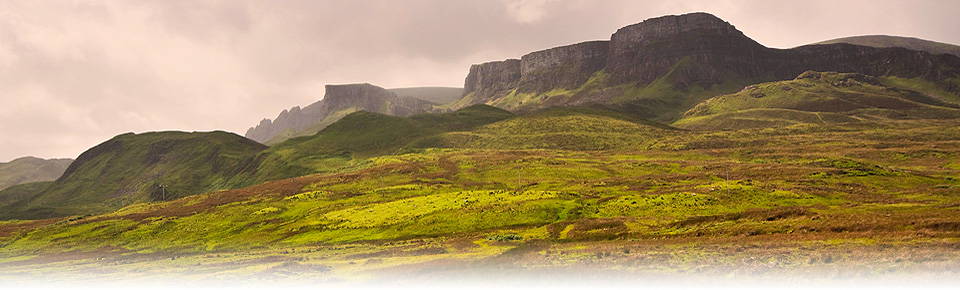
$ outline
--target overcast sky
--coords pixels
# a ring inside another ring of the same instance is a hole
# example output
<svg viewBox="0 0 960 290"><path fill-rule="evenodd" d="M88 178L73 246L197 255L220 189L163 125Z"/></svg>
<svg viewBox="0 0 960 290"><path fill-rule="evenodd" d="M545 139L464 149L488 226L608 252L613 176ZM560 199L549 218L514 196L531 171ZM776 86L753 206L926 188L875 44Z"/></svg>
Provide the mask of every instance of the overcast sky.
<svg viewBox="0 0 960 290"><path fill-rule="evenodd" d="M956 44L960 43L960 1L837 1L704 0L698 1L491 0L487 1L419 0L353 1L80 1L0 0L0 163L22 156L74 158L85 150L120 133L168 130L200 131L225 130L241 134L264 118L273 118L282 110L296 105L305 106L322 98L324 84L367 82L389 88L417 86L462 86L470 64L521 56L527 52L589 40L607 39L618 28L656 16L703 11L719 16L765 46L784 48L845 36L876 34L909 36Z"/></svg>

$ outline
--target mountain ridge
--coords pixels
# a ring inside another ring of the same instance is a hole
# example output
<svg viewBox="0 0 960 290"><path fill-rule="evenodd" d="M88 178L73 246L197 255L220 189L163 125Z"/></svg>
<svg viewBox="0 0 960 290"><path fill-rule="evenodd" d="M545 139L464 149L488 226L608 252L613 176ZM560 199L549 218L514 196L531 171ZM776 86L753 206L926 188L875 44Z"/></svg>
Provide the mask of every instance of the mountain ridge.
<svg viewBox="0 0 960 290"><path fill-rule="evenodd" d="M933 41L912 37L881 35L864 35L862 36L855 36L838 38L814 43L811 45L817 45L843 43L865 46L876 47L900 47L920 51L924 51L937 54L942 53L947 53L960 56L960 46L953 44Z"/></svg>
<svg viewBox="0 0 960 290"><path fill-rule="evenodd" d="M257 125L248 129L244 136L250 139L269 145L274 145L290 138L311 135L349 113L361 110L400 116L405 116L430 111L437 103L430 100L443 101L449 100L450 91L461 91L456 88L432 87L416 87L392 89L387 89L367 83L357 84L327 85L325 96L320 100L302 108L298 106L284 110L274 119L264 119Z"/></svg>
<svg viewBox="0 0 960 290"><path fill-rule="evenodd" d="M68 158L52 159L43 159L30 156L18 158L6 163L0 163L0 191L13 186L26 183L46 181L52 181L60 177L73 160Z"/></svg>
<svg viewBox="0 0 960 290"><path fill-rule="evenodd" d="M558 47L531 53L520 58L488 62L472 66L465 80L464 98L451 107L480 103L491 104L514 111L532 110L561 105L611 104L652 119L670 122L696 104L713 96L738 92L744 86L762 82L792 79L806 70L862 73L869 75L925 79L954 94L960 94L960 57L899 48L878 48L846 44L810 45L787 49L767 48L748 37L727 22L705 12L652 18L620 29L612 35L609 42L598 41ZM603 42L608 46L605 59L602 47ZM564 63L555 66L530 63ZM565 62L538 59L551 57Z"/></svg>

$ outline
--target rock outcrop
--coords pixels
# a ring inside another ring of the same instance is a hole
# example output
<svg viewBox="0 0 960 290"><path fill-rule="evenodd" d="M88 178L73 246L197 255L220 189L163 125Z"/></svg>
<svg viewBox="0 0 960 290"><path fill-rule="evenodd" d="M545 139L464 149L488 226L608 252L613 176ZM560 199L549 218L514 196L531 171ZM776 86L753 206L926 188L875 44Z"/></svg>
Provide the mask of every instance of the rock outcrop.
<svg viewBox="0 0 960 290"><path fill-rule="evenodd" d="M807 70L849 72L880 76L920 77L935 83L943 89L960 95L960 85L951 80L960 78L960 57L899 48L879 48L845 44L813 45L784 50L768 48L747 37L732 25L708 13L692 13L683 15L653 18L620 29L612 35L610 41L587 42L530 53L520 59L474 65L466 79L464 95L471 95L472 103L481 103L531 107L604 102L626 102L645 98L640 95L623 95L630 89L608 90L590 88L569 96L550 96L549 102L536 103L546 97L526 97L533 102L514 101L498 103L498 99L513 92L537 95L556 89L574 89L580 87L595 73L602 72L604 77L601 87L609 88L626 85L641 88L659 79L666 81L674 90L681 91L696 86L706 89L731 80L753 83L767 81L788 80ZM692 103L687 101L655 100L661 107Z"/></svg>
<svg viewBox="0 0 960 290"><path fill-rule="evenodd" d="M277 143L292 137L313 134L335 120L329 119L340 117L337 112L361 110L399 116L406 116L426 112L433 107L433 103L412 97L401 97L390 91L374 85L366 84L327 85L324 98L319 101L301 109L299 106L281 112L279 116L273 121L266 119L262 121L255 127L249 128L244 137L263 143ZM286 132L290 133L283 138L274 138Z"/></svg>
<svg viewBox="0 0 960 290"><path fill-rule="evenodd" d="M566 89L578 87L587 81L592 73L601 70L605 65L609 48L609 41L591 41L529 53L521 57L521 82L519 88L521 92L536 92L554 89Z"/></svg>
<svg viewBox="0 0 960 290"><path fill-rule="evenodd" d="M510 59L502 61L496 61L472 65L466 78L464 86L464 96L472 93L477 97L472 100L471 104L482 103L504 96L518 85L521 77L521 60L517 59Z"/></svg>

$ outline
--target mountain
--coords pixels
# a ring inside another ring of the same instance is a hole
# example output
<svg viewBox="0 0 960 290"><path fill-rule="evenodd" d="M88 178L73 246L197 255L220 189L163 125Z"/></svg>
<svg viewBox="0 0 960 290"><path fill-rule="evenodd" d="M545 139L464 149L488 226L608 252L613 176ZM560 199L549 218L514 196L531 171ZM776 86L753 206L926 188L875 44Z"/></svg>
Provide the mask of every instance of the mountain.
<svg viewBox="0 0 960 290"><path fill-rule="evenodd" d="M748 85L763 82L792 79L807 70L861 73L865 75L923 79L954 95L960 94L960 57L899 48L879 48L845 44L811 45L790 49L767 48L746 36L732 25L708 13L694 13L654 18L619 29L609 40L586 42L529 53L519 58L473 65L465 79L464 97L450 107L482 103L514 111L529 111L555 106L573 106L589 104L605 104L619 107L622 111L665 122L671 122L704 100L719 95L734 93Z"/></svg>
<svg viewBox="0 0 960 290"><path fill-rule="evenodd" d="M960 98L950 93L936 90L924 90L934 86L918 80L884 77L875 77L854 73L816 72L809 71L800 75L794 80L765 83L749 86L737 93L711 98L688 111L674 125L682 128L704 130L727 130L784 126L802 123L827 124L882 120L933 119L960 119Z"/></svg>
<svg viewBox="0 0 960 290"><path fill-rule="evenodd" d="M376 112L390 115L405 116L425 112L433 108L434 103L425 99L448 100L456 89L450 88L406 88L393 91L366 83L364 84L327 85L324 98L302 109L298 106L281 112L275 120L264 119L256 126L251 128L246 132L245 137L265 144L272 145L294 137L307 136L312 135L348 114L357 111L363 111ZM424 99L417 97L422 95Z"/></svg>
<svg viewBox="0 0 960 290"><path fill-rule="evenodd" d="M88 214L107 212L132 203L168 200L201 193L250 185L249 173L256 165L256 157L266 146L236 135L220 131L214 132L158 132L138 134L131 133L119 135L84 152L68 167L61 177L34 194L32 198L12 203L0 210L0 219L17 219Z"/></svg>
<svg viewBox="0 0 960 290"><path fill-rule="evenodd" d="M22 157L6 163L0 163L0 190L19 184L42 181L52 181L60 177L73 160L69 159L52 159L46 160L33 157Z"/></svg>
<svg viewBox="0 0 960 290"><path fill-rule="evenodd" d="M840 38L814 43L814 45L843 43L857 45L875 47L899 47L919 51L923 51L938 54L945 53L960 56L960 46L951 44L937 42L910 37L906 37L882 35L869 35L865 36L857 36Z"/></svg>

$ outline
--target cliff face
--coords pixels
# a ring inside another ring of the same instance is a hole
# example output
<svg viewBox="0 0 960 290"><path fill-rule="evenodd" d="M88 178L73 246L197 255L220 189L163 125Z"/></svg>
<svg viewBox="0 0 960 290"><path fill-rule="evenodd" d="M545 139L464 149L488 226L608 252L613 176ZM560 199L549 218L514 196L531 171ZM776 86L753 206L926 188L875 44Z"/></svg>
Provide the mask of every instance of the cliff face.
<svg viewBox="0 0 960 290"><path fill-rule="evenodd" d="M539 92L558 88L563 89L576 88L586 82L592 73L603 69L606 61L609 48L609 41L592 41L529 53L521 57L521 81L519 87L520 92Z"/></svg>
<svg viewBox="0 0 960 290"><path fill-rule="evenodd" d="M484 103L497 98L505 96L508 92L516 87L519 83L521 75L521 61L517 59L507 59L509 60L489 62L481 64L472 65L465 80L464 89L464 96L473 93L475 97L472 103Z"/></svg>
<svg viewBox="0 0 960 290"><path fill-rule="evenodd" d="M920 77L936 83L949 92L960 94L960 86L947 79L960 78L960 57L934 54L900 48L879 48L844 44L814 45L784 50L768 48L747 37L732 25L708 13L693 13L684 15L659 17L621 28L611 36L611 40L581 43L531 53L523 56L519 62L511 60L512 67L496 62L473 66L466 80L465 95L472 93L474 102L497 104L499 99L513 91L534 95L524 101L498 102L530 107L605 102L623 102L647 98L643 95L623 95L630 90L623 85L642 88L661 78L677 91L684 91L695 86L706 89L729 80L754 83L762 81L788 80L807 70L847 72L881 76ZM581 86L596 72L602 72L604 77L601 85L577 91L575 96L535 96L557 89L575 89ZM490 77L477 81L480 74L488 76L510 76L506 78ZM691 103L687 101L667 100L672 105ZM535 103L549 98L549 103ZM619 91L602 89L619 87Z"/></svg>
<svg viewBox="0 0 960 290"><path fill-rule="evenodd" d="M412 97L399 97L394 93L380 87L366 83L364 84L327 85L325 95L323 99L302 109L298 107L283 111L274 121L268 119L262 120L258 126L248 129L244 137L263 143L283 141L273 138L285 132L292 132L289 137L308 135L320 130L325 125L317 123L326 120L337 112L345 110L361 110L399 116L405 116L425 112L434 107L432 103Z"/></svg>

